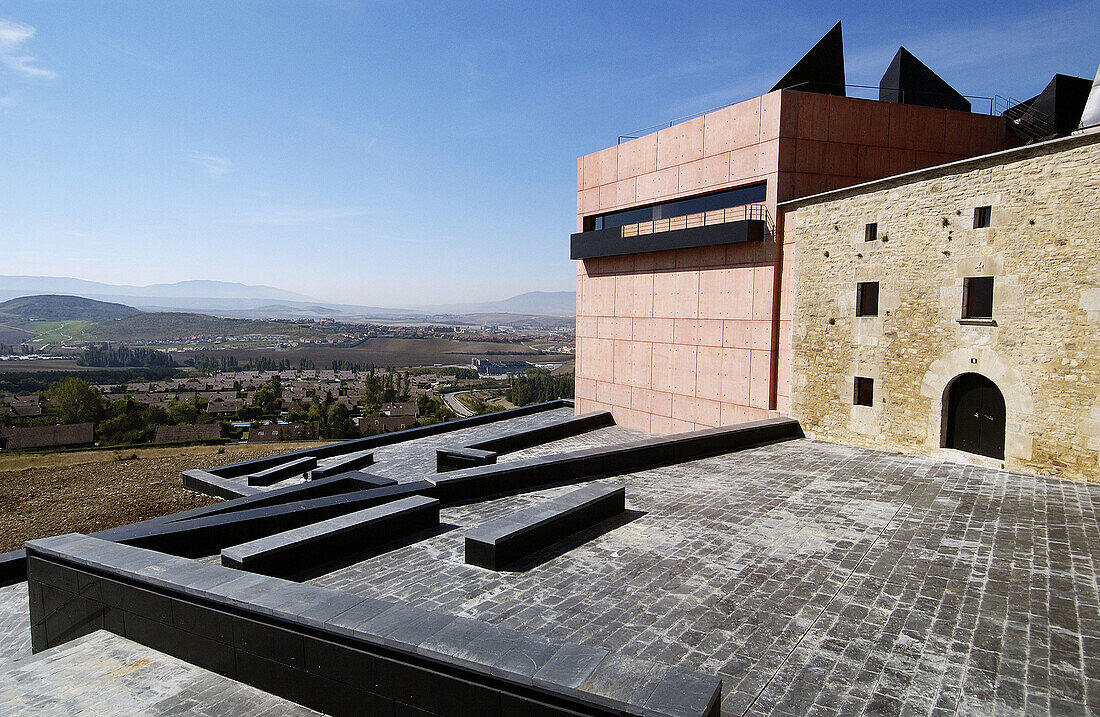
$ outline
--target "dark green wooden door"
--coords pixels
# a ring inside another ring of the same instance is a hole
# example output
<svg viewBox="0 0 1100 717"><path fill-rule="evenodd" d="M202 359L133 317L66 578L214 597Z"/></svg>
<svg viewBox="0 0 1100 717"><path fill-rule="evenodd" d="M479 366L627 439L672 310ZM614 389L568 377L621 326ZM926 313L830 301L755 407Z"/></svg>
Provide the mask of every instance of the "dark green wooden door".
<svg viewBox="0 0 1100 717"><path fill-rule="evenodd" d="M999 459L1004 459L1006 411L1003 395L993 382L978 374L968 373L958 377L951 385L948 396L948 422L946 440L946 447Z"/></svg>

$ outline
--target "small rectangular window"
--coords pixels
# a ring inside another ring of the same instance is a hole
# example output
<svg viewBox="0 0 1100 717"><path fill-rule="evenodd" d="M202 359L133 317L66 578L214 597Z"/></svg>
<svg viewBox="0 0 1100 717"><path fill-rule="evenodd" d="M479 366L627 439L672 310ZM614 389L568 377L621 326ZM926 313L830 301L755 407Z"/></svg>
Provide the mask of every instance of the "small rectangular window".
<svg viewBox="0 0 1100 717"><path fill-rule="evenodd" d="M975 207L974 214L974 228L985 228L990 226L991 220L991 206Z"/></svg>
<svg viewBox="0 0 1100 717"><path fill-rule="evenodd" d="M857 299L856 316L878 316L879 282L860 282L857 286Z"/></svg>
<svg viewBox="0 0 1100 717"><path fill-rule="evenodd" d="M865 227L865 241L873 241L877 240L877 223L868 223Z"/></svg>
<svg viewBox="0 0 1100 717"><path fill-rule="evenodd" d="M964 279L964 296L963 319L992 319L994 277L972 277Z"/></svg>
<svg viewBox="0 0 1100 717"><path fill-rule="evenodd" d="M873 379L871 378L856 376L854 382L854 396L853 401L854 405L873 406Z"/></svg>

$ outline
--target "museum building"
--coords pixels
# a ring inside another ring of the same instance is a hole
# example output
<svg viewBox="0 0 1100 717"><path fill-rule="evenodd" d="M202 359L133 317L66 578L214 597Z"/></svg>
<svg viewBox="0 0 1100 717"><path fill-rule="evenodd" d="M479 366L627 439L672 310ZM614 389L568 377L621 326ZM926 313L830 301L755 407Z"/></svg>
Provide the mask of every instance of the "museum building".
<svg viewBox="0 0 1100 717"><path fill-rule="evenodd" d="M570 255L578 262L576 411L610 410L620 425L663 435L790 414L813 436L913 452L990 461L1014 469L1096 475L1097 382L1084 357L1098 355L1092 299L1095 252L1095 161L1088 160L1090 138L1034 144L1078 130L1091 82L1058 74L1043 92L1028 101L988 100L990 114L973 113L967 100L902 47L880 81L879 100L846 97L839 23L769 92L578 159L578 218ZM1042 429L1028 419L1031 404L1010 402L978 438L962 414L988 384L948 373L960 359L993 384L1012 374L1018 379L998 392L1057 392L1043 406L1069 401L1073 407L1043 411ZM904 280L942 314L911 314L906 326L895 315ZM916 382L921 405L911 405L883 371ZM952 341L929 342L923 334L951 318ZM1013 301L1032 323L1003 326ZM1048 381L1029 380L1023 364L1041 364ZM1030 268L1005 267L1006 257L1029 255Z"/></svg>

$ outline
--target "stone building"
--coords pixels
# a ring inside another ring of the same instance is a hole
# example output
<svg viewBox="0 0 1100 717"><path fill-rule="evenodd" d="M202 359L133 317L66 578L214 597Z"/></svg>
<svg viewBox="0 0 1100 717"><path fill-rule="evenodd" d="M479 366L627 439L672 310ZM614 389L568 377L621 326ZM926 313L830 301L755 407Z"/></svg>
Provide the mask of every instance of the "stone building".
<svg viewBox="0 0 1100 717"><path fill-rule="evenodd" d="M871 447L966 460L1021 470L1096 480L1100 471L1100 132L1093 131L955 162L781 204L798 268L795 284L791 415L799 419L809 436Z"/></svg>

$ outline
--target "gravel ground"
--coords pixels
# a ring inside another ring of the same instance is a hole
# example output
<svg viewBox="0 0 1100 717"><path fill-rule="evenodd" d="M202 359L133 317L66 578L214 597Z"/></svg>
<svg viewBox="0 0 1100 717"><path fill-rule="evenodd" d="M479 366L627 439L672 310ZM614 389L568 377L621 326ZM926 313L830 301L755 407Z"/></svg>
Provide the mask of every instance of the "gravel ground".
<svg viewBox="0 0 1100 717"><path fill-rule="evenodd" d="M222 455L217 447L193 447L112 453L60 454L56 456L12 457L0 460L0 552L17 550L28 540L71 532L89 533L213 503L219 500L182 488L181 471L207 467L281 453L298 448L302 444L280 444L275 446L226 446Z"/></svg>

